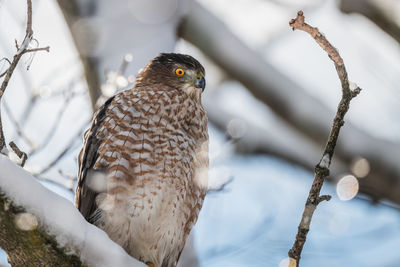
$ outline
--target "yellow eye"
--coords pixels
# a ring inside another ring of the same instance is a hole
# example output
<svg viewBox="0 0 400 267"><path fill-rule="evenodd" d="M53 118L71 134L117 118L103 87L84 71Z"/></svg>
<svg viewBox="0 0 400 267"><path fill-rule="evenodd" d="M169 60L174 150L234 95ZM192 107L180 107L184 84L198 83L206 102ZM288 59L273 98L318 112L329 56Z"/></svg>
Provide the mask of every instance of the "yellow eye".
<svg viewBox="0 0 400 267"><path fill-rule="evenodd" d="M178 69L177 68L175 72L177 76L182 77L184 74L185 73L183 69L179 68Z"/></svg>

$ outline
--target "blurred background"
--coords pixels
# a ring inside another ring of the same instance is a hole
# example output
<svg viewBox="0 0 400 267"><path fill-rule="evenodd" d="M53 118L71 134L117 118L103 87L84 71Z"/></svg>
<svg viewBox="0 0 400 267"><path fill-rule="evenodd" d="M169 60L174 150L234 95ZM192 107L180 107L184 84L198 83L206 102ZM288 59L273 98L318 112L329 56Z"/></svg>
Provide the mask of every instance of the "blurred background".
<svg viewBox="0 0 400 267"><path fill-rule="evenodd" d="M319 162L341 94L340 83L333 64L322 49L304 32L292 31L287 22L302 8L309 23L319 28L339 51L345 62L350 79L364 90L353 100L340 135L329 178L321 193L332 195L332 200L321 204L316 211L302 256L302 266L362 266L366 267L399 266L400 258L400 118L400 2L396 0L197 0L33 0L33 27L35 40L30 47L50 46L50 53L42 52L25 56L14 73L2 102L1 111L7 141L13 141L29 155L25 168L51 190L73 201L77 172L77 156L82 145L82 134L88 128L94 109L116 92L133 87L138 72L152 58L163 52L176 52L189 54L197 58L206 68L207 87L202 97L209 117L210 151L210 190L181 260L180 266L288 266L287 252L292 246L306 198L313 179L313 167ZM25 34L26 1L0 0L0 57L12 58L15 53L14 39L21 40ZM9 66L3 58L0 63L0 74ZM6 264L6 255L1 255L2 264Z"/></svg>

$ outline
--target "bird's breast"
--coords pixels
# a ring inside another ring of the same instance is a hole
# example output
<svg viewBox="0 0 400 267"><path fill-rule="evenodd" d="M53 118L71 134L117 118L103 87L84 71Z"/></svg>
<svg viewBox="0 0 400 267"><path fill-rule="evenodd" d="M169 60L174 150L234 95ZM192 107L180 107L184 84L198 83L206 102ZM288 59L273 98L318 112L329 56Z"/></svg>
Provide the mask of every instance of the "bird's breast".
<svg viewBox="0 0 400 267"><path fill-rule="evenodd" d="M203 108L191 100L173 96L169 96L162 92L158 94L128 96L133 93L129 91L125 97L116 98L117 105L111 109L99 132L104 141L99 147L99 156L95 166L107 169L107 189L96 198L101 212L96 224L103 228L113 240L120 244L133 256L144 261L148 261L160 266L165 259L177 260L187 237L198 216L207 186L208 170L208 147L207 120Z"/></svg>

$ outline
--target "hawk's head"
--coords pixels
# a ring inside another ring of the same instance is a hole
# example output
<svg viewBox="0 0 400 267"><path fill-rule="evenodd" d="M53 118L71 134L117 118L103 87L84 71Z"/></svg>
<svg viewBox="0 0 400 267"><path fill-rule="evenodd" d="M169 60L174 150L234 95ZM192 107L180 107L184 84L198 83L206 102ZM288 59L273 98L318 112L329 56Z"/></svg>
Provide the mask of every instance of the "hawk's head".
<svg viewBox="0 0 400 267"><path fill-rule="evenodd" d="M194 58L188 55L172 53L162 53L151 61L140 73L137 78L136 86L147 85L166 85L184 91L190 96L200 96L200 90L204 92L205 84L205 71L203 66Z"/></svg>

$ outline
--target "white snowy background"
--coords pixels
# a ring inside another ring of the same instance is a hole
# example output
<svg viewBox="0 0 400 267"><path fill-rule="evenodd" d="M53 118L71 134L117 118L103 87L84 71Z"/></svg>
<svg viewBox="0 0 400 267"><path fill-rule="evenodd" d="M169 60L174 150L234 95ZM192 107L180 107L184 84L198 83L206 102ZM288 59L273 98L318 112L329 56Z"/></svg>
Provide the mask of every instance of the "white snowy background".
<svg viewBox="0 0 400 267"><path fill-rule="evenodd" d="M340 98L339 83L332 64L325 54L306 34L289 30L288 20L294 17L298 9L305 7L307 19L322 30L339 50L344 59L351 80L356 81L363 91L352 103L347 119L373 135L400 143L400 95L398 87L400 83L400 45L363 16L342 14L337 8L335 1L199 0L201 4L222 19L235 34L294 80L302 85L334 111ZM201 266L285 266L288 250L292 245L308 191L312 181L312 173L274 157L262 155L238 155L224 134L210 124L211 183L233 177L221 192L212 192L207 197L194 231L194 245ZM12 110L12 115L19 122L24 121L22 129L37 146L45 145L40 151L30 157L25 169L34 173L40 172L72 141L72 147L55 166L40 176L44 185L72 202L73 190L73 181L62 176L76 176L77 168L76 159L82 144L81 138L75 138L89 122L92 113L86 86L82 79L82 68L67 26L56 2L49 0L35 0L33 15L34 36L42 46L51 46L50 53L36 53L32 63L23 58L3 99ZM361 194L348 201L340 201L334 184L325 184L322 193L333 195L332 201L321 204L316 211L302 256L302 265L336 267L349 266L382 267L400 266L400 214L398 208L388 203L373 205ZM193 46L179 39L175 50L197 56L206 65L208 86L203 97L207 108L208 91L219 90L217 103L239 117L243 117L265 129L275 119L270 110L254 98L239 84L228 80L218 85L221 73ZM21 40L24 35L26 1L0 0L0 57L11 57L15 51L14 39ZM7 141L16 140L21 149L29 149L29 145L17 136L12 120L2 105L2 111ZM125 76L134 76L140 67L153 55L140 56L133 55L133 61ZM120 53L115 60L103 63L104 71L118 69L120 62L127 52L116 50L108 53ZM29 113L25 111L33 94L37 102ZM49 142L49 134L56 120L61 120ZM107 41L104 45L97 53L107 53ZM128 25L121 25L121 35L129 41L123 30ZM288 51L299 50L295 58ZM65 105L66 97L72 93L71 100ZM169 40L168 46L174 47L174 40ZM7 263L4 253L0 261ZM0 61L0 72L4 67Z"/></svg>

